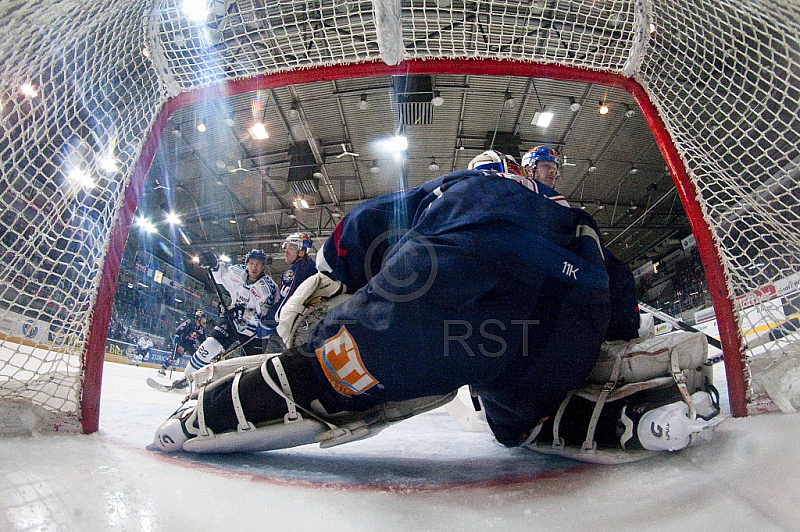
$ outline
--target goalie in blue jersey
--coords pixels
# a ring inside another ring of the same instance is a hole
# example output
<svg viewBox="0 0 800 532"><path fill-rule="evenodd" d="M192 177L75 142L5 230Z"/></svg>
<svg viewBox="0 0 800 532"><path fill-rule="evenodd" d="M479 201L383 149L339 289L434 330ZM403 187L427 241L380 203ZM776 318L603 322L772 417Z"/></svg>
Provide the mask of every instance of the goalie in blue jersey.
<svg viewBox="0 0 800 532"><path fill-rule="evenodd" d="M288 347L282 354L255 359L249 369L214 370L213 377L193 395L198 404L186 406L161 425L150 448L165 451L217 452L267 450L317 441L326 447L369 436L388 424L447 403L461 386L470 385L478 394L489 425L498 441L510 447L531 442L530 433L555 414L568 393L583 386L598 358L603 340L629 340L636 337L639 321L632 275L603 246L596 223L585 211L571 208L553 189L526 176L512 158L490 150L473 160L468 170L451 173L417 187L366 201L345 215L316 257L319 273L306 281L280 311L278 330Z"/></svg>

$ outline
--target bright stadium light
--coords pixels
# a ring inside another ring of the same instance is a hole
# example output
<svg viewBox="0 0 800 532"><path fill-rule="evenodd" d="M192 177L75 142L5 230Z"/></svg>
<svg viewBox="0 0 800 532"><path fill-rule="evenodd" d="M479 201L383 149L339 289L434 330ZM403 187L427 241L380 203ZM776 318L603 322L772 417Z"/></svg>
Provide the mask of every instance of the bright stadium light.
<svg viewBox="0 0 800 532"><path fill-rule="evenodd" d="M206 0L184 0L182 7L183 12L191 21L198 22L205 21L208 15L208 9Z"/></svg>
<svg viewBox="0 0 800 532"><path fill-rule="evenodd" d="M95 182L86 172L79 168L76 168L71 170L67 176L67 180L75 186L90 189L95 186Z"/></svg>
<svg viewBox="0 0 800 532"><path fill-rule="evenodd" d="M143 216L137 217L136 223L138 227L142 228L145 232L150 233L155 233L156 229L154 225L146 218Z"/></svg>
<svg viewBox="0 0 800 532"><path fill-rule="evenodd" d="M382 147L387 151L391 153L396 153L406 151L408 147L408 141L407 137L400 135L382 141Z"/></svg>
<svg viewBox="0 0 800 532"><path fill-rule="evenodd" d="M116 160L112 157L105 157L100 160L100 166L104 171L109 172L115 172L119 170Z"/></svg>
<svg viewBox="0 0 800 532"><path fill-rule="evenodd" d="M252 126L249 130L251 137L255 140L263 140L269 138L269 135L263 123L259 122Z"/></svg>
<svg viewBox="0 0 800 532"><path fill-rule="evenodd" d="M182 223L181 220L177 214L173 213L168 213L166 216L166 222L173 225L179 225Z"/></svg>

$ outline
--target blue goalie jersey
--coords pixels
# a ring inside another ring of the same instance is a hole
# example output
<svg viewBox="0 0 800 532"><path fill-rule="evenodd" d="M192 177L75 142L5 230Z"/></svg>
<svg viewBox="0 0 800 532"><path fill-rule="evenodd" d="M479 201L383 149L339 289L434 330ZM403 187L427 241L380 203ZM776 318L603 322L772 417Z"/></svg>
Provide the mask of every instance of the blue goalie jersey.
<svg viewBox="0 0 800 532"><path fill-rule="evenodd" d="M542 185L535 192L496 172L464 171L449 174L418 187L366 201L344 217L317 257L317 269L344 282L353 296L329 313L303 348L315 362L312 373L323 393L319 400L328 411L364 410L381 403L448 393L468 383L479 392L493 433L502 444L514 445L541 419L553 413L567 392L582 385L596 360L611 317L609 276L606 266L608 253L601 243L595 221L583 210L566 207L549 198L558 194Z"/></svg>

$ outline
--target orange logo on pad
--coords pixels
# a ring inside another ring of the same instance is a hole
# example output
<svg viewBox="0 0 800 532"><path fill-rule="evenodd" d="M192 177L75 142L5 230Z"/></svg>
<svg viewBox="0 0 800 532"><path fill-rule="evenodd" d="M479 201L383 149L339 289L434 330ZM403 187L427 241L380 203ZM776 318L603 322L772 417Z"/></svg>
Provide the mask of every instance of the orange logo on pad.
<svg viewBox="0 0 800 532"><path fill-rule="evenodd" d="M323 347L316 350L316 356L326 377L336 392L348 397L363 393L378 382L364 367L358 348L353 338L343 325L337 334L326 341Z"/></svg>

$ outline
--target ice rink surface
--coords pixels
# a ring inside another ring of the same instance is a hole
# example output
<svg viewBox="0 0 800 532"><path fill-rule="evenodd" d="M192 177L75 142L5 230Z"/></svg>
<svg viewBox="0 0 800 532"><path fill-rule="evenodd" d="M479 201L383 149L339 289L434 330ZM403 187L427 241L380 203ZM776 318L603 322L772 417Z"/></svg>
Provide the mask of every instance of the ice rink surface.
<svg viewBox="0 0 800 532"><path fill-rule="evenodd" d="M179 406L182 394L152 390L144 381L157 370L106 362L105 366L99 432L90 436L59 434L0 439L0 531L262 531L421 530L443 531L600 530L629 531L800 530L800 414L771 414L723 421L712 443L632 464L613 466L590 465L520 449L507 449L496 443L488 432L464 432L442 408L388 428L374 438L326 450L311 446L277 452L233 455L166 455L144 450L157 426ZM724 390L722 367L718 365L716 382Z"/></svg>

